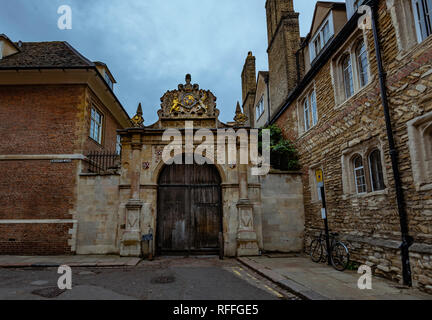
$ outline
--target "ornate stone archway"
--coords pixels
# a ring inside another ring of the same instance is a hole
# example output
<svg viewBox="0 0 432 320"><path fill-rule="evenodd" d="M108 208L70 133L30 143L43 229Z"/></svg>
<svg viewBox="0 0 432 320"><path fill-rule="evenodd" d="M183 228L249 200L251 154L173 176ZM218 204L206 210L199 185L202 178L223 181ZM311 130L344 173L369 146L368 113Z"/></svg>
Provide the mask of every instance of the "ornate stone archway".
<svg viewBox="0 0 432 320"><path fill-rule="evenodd" d="M179 85L177 90L167 91L161 99L161 108L158 112L159 119L155 124L148 126L143 125L141 105L136 116L132 119L136 126L132 128L121 131L122 143L121 203L119 217L120 221L119 240L120 252L121 256L139 256L142 250L141 245L141 236L157 229L158 198L157 194L159 174L163 167L162 154L164 148L168 143L162 139L163 134L166 129L173 128L180 129L184 140L184 131L185 121L192 121L195 130L204 128L214 132L220 129L226 129L240 127L244 124L244 117L236 117L240 120L231 126L218 121L219 111L216 107L216 98L210 91L200 89L197 84L191 84L191 76L187 75L185 84ZM242 165L232 166L218 163L217 168L222 180L222 226L225 256L257 255L262 247L261 215L260 188L256 177L251 176L251 171L249 165ZM148 248L144 248L144 254L148 253Z"/></svg>

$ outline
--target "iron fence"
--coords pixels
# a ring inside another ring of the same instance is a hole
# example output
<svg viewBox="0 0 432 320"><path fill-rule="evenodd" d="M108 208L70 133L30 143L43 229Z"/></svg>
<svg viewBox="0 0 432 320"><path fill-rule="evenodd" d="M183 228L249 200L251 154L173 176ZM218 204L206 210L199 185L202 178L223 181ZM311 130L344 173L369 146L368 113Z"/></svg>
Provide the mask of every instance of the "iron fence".
<svg viewBox="0 0 432 320"><path fill-rule="evenodd" d="M113 170L118 168L120 164L120 155L114 152L110 151L92 151L87 155L88 163L88 173L95 173L99 174L107 172L109 170Z"/></svg>

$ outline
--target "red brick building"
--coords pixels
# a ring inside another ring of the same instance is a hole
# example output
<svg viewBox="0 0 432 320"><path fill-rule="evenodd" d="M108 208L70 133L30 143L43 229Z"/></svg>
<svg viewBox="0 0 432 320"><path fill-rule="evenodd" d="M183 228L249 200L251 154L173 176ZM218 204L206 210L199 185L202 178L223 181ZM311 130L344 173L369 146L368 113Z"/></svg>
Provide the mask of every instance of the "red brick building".
<svg viewBox="0 0 432 320"><path fill-rule="evenodd" d="M70 254L75 252L75 239L77 228L75 213L77 193L77 180L80 173L87 170L89 160L86 156L95 151L117 152L119 147L116 130L125 128L130 126L129 116L115 95L113 89L115 80L105 64L88 60L66 42L12 42L6 35L0 35L0 135L2 139L0 146L0 254Z"/></svg>

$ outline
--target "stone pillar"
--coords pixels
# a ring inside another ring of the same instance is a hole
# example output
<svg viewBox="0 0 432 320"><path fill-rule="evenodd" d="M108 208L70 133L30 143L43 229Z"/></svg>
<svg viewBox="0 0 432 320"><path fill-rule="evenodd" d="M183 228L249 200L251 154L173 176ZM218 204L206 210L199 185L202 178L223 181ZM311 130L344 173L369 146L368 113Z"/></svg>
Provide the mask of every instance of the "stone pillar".
<svg viewBox="0 0 432 320"><path fill-rule="evenodd" d="M140 199L140 183L141 161L141 151L142 147L141 136L138 132L138 134L133 134L131 143L132 151L132 159L130 168L131 172L131 188L130 199L126 205L126 228L122 236L120 250L120 255L128 257L138 257L141 253L141 242L140 219L143 203Z"/></svg>
<svg viewBox="0 0 432 320"><path fill-rule="evenodd" d="M237 203L239 226L237 236L237 256L254 256L259 255L259 250L256 233L254 228L253 211L253 205L248 196L248 165L240 164L238 165L239 187L239 202Z"/></svg>

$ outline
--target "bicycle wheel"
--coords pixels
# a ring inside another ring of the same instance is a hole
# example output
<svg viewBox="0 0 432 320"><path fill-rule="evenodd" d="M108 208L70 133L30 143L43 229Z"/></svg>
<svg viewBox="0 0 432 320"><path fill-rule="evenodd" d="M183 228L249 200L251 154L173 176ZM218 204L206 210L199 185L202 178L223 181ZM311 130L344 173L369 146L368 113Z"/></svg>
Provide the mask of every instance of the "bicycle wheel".
<svg viewBox="0 0 432 320"><path fill-rule="evenodd" d="M316 239L314 239L311 244L310 249L310 254L312 261L317 263L321 261L323 253L323 250L322 245L320 240Z"/></svg>
<svg viewBox="0 0 432 320"><path fill-rule="evenodd" d="M331 256L331 261L334 268L339 271L344 271L348 266L350 257L348 249L342 242L338 242L332 247Z"/></svg>

